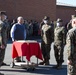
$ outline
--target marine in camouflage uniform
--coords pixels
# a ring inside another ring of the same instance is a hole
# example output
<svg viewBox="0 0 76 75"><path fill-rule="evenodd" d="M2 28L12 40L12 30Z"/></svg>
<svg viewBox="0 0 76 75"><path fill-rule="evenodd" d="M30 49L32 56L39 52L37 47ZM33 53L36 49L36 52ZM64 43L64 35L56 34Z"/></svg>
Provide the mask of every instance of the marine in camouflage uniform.
<svg viewBox="0 0 76 75"><path fill-rule="evenodd" d="M72 28L71 21L70 19L70 21L67 25L67 31L68 31Z"/></svg>
<svg viewBox="0 0 76 75"><path fill-rule="evenodd" d="M69 31L72 27L71 22L74 17L76 17L76 15L71 15L71 19L69 23L67 25L67 30Z"/></svg>
<svg viewBox="0 0 76 75"><path fill-rule="evenodd" d="M65 29L63 25L62 26L62 21L63 20L59 19L57 21L57 27L55 28L54 35L54 51L55 57L57 64L58 65L54 66L54 68L59 69L61 68L63 61L64 63L63 56L64 49L65 41L65 35L66 37L65 33Z"/></svg>
<svg viewBox="0 0 76 75"><path fill-rule="evenodd" d="M41 27L45 24L44 21L47 17L48 16L44 16L44 18L40 24L40 28L43 28Z"/></svg>
<svg viewBox="0 0 76 75"><path fill-rule="evenodd" d="M72 26L73 28L68 31L67 35L66 44L66 48L68 52L68 61L67 64L68 62L67 66L68 65L67 69L67 73L69 73L66 75L76 75L76 19L75 17L72 21Z"/></svg>
<svg viewBox="0 0 76 75"><path fill-rule="evenodd" d="M7 31L9 26L6 20L6 16L5 12L0 12L0 67L2 64L4 59L6 46L7 46Z"/></svg>
<svg viewBox="0 0 76 75"><path fill-rule="evenodd" d="M42 42L41 43L41 48L44 60L42 61L44 62L39 63L43 65L43 64L48 65L49 65L50 54L51 46L52 41L53 43L54 32L52 26L49 25L49 17L47 17L43 20L45 20L44 23L46 23L42 26L41 31Z"/></svg>

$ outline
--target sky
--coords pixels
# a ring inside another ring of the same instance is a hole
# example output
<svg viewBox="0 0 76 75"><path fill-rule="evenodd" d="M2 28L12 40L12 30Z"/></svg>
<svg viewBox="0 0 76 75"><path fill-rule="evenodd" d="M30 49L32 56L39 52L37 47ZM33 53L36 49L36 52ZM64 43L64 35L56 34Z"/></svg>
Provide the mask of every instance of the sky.
<svg viewBox="0 0 76 75"><path fill-rule="evenodd" d="M59 2L69 4L76 6L76 0L57 0L57 2Z"/></svg>

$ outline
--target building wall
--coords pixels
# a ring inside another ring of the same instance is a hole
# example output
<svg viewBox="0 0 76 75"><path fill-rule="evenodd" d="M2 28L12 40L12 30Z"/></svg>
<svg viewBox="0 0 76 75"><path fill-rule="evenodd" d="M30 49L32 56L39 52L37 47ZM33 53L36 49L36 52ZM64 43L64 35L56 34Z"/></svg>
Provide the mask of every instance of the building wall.
<svg viewBox="0 0 76 75"><path fill-rule="evenodd" d="M52 17L51 18L51 20L55 20L56 18L56 0L0 0L0 11L6 11L8 15L9 19L14 19L18 17L18 16L22 16L26 19L31 20L31 19L39 21L41 21L45 15L48 16Z"/></svg>
<svg viewBox="0 0 76 75"><path fill-rule="evenodd" d="M63 6L58 6L57 4L56 14L56 18L61 18L62 19L64 24L65 24L70 21L71 17L71 15L72 15L76 14L75 9L76 11L76 8L75 7Z"/></svg>

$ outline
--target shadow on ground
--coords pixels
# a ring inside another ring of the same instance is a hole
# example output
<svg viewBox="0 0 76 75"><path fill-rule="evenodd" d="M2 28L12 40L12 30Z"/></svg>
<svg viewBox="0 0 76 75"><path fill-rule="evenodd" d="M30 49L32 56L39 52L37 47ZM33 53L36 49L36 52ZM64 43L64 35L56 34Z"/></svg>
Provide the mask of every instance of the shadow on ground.
<svg viewBox="0 0 76 75"><path fill-rule="evenodd" d="M59 70L52 68L51 64L50 66L40 66L36 67L36 68L33 72L32 69L28 69L30 70L28 71L25 69L20 68L16 66L15 68L9 69L11 68L7 69L0 69L0 71L7 72L15 72L26 73L24 72L29 73L36 74L49 75L67 75L67 66L65 65L63 65L63 68Z"/></svg>

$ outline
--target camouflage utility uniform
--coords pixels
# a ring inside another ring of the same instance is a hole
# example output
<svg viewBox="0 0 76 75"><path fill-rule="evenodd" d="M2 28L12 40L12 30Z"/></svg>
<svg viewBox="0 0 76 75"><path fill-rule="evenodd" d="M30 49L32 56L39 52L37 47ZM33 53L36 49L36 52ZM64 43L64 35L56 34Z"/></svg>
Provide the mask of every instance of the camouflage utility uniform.
<svg viewBox="0 0 76 75"><path fill-rule="evenodd" d="M63 26L59 27L56 27L54 33L54 51L57 64L57 66L62 65L63 61L64 63L63 56L64 49L65 39L65 30Z"/></svg>
<svg viewBox="0 0 76 75"><path fill-rule="evenodd" d="M41 46L43 57L45 61L45 64L48 64L49 62L50 56L50 52L51 48L49 47L51 47L51 43L52 43L54 39L53 40L54 35L53 28L49 25L45 24L42 26L41 33L42 39Z"/></svg>
<svg viewBox="0 0 76 75"><path fill-rule="evenodd" d="M67 69L68 75L76 75L76 27L71 29L70 29L67 34L66 45L67 48L66 48L68 52L68 60L72 61L71 62L71 64L68 64L68 71Z"/></svg>
<svg viewBox="0 0 76 75"><path fill-rule="evenodd" d="M1 21L0 19L0 46L3 45L4 45L6 49L7 43L7 31L9 27L8 23L5 21ZM0 47L0 65L1 65L4 59L5 53L5 49L1 49Z"/></svg>
<svg viewBox="0 0 76 75"><path fill-rule="evenodd" d="M67 31L68 31L72 28L71 21L67 24Z"/></svg>

